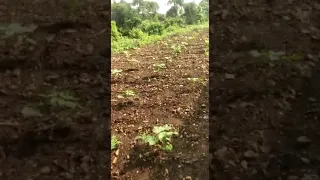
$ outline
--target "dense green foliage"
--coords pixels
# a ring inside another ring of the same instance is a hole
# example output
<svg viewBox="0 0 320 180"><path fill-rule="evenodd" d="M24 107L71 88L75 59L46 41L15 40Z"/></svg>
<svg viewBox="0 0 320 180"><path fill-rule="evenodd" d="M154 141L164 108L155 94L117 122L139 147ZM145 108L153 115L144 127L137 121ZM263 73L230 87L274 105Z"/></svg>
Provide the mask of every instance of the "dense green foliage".
<svg viewBox="0 0 320 180"><path fill-rule="evenodd" d="M139 0L135 0L131 3L128 3L122 0L121 2L112 2L112 21L111 25L112 27L111 31L112 41L112 51L117 52L155 41L174 33L181 32L203 27L208 21L209 14L208 0L202 0L199 4L193 3L186 3L182 0L169 0L168 3L173 6L168 10L166 14L162 14L158 13L159 6L155 1Z"/></svg>

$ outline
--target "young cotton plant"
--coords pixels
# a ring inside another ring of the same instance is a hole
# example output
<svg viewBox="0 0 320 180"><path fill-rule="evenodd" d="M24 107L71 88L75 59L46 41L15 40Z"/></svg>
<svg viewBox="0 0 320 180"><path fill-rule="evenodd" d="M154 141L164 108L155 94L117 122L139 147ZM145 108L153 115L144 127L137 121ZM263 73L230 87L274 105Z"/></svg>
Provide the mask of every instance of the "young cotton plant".
<svg viewBox="0 0 320 180"><path fill-rule="evenodd" d="M176 56L181 53L185 46L175 45L171 46L171 47L173 51L174 55L176 55Z"/></svg>
<svg viewBox="0 0 320 180"><path fill-rule="evenodd" d="M171 137L174 135L178 135L178 132L174 131L170 131L174 129L173 128L172 126L165 124L167 125L161 126L155 126L153 129L153 134L146 134L139 136L136 137L137 140L141 140L142 142L151 146L155 146L161 149L166 151L170 151L173 149L173 145L171 143Z"/></svg>
<svg viewBox="0 0 320 180"><path fill-rule="evenodd" d="M115 150L121 142L118 140L116 136L112 136L111 139L111 150Z"/></svg>

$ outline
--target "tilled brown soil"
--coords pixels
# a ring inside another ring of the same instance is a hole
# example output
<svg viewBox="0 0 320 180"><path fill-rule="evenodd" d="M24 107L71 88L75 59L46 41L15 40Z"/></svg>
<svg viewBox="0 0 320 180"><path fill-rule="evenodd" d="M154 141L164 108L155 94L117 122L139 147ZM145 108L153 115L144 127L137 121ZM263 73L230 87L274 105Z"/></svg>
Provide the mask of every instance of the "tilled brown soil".
<svg viewBox="0 0 320 180"><path fill-rule="evenodd" d="M208 39L208 29L203 30L199 30L183 35L175 35L155 44L139 49L134 50L121 54L112 56L112 69L122 70L122 73L112 77L112 134L118 137L121 142L119 149L114 152L112 158L114 162L112 169L114 179L182 179L191 177L195 179L207 179L209 176L207 168L202 168L208 166L208 100L207 87L209 58L205 54L205 40ZM165 125L163 124L170 124L177 128L180 135L174 139L173 144L174 148L172 152L152 153L153 148L146 148L136 141L135 137L149 131L155 126ZM138 94L131 98L120 98L117 96L126 90L132 90ZM182 52L175 55L172 46L179 46L186 45ZM157 72L155 65L163 62L167 67ZM199 78L198 81L192 81L192 78Z"/></svg>
<svg viewBox="0 0 320 180"><path fill-rule="evenodd" d="M210 83L210 129L211 179L223 180L236 179L255 180L259 179L318 180L320 176L320 144L318 140L320 136L320 126L318 118L319 112L319 67L318 62L320 57L319 50L319 27L320 7L318 1L254 1L237 0L231 1L212 1L211 11L212 21L210 31L214 35L211 40ZM252 50L263 51L285 51L290 58L281 58L277 60L271 60L265 56L255 57L247 53Z"/></svg>
<svg viewBox="0 0 320 180"><path fill-rule="evenodd" d="M0 179L12 180L25 179L33 180L40 179L105 179L110 177L110 151L108 120L110 116L108 96L110 82L109 78L110 64L110 59L100 55L108 51L109 30L108 26L110 7L109 2L103 1L88 2L84 1L78 5L76 0L71 4L65 1L0 1L0 18L2 23L21 23L25 25L33 23L39 27L35 32L18 34L6 39L1 39L0 64ZM66 103L55 106L53 102L49 102L46 96L52 92L69 92L77 99L75 108L65 107Z"/></svg>

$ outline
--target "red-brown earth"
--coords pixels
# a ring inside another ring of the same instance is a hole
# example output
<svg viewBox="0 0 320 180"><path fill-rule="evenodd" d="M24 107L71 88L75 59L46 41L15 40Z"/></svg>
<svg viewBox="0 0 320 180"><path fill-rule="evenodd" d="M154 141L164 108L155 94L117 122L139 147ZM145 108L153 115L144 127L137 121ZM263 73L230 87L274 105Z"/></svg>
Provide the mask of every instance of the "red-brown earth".
<svg viewBox="0 0 320 180"><path fill-rule="evenodd" d="M205 52L206 49L205 42L208 38L208 29L202 29L185 34L172 36L162 41L148 46L112 56L112 70L122 70L121 73L112 75L112 96L111 100L112 106L112 134L116 136L121 142L118 150L114 151L112 158L113 159L112 170L114 179L182 179L191 177L195 179L207 179L209 176L208 166L208 152L209 148L208 141L208 74L209 59ZM173 139L173 151L169 152L161 151L160 155L152 150L155 148L147 148L134 139L138 136L150 131L155 126L161 126L167 124L173 125L179 133L179 136ZM135 91L136 95L130 98L119 98L122 92L127 90ZM182 51L176 54L173 46L177 47L181 45ZM158 71L156 66L163 63L166 67Z"/></svg>

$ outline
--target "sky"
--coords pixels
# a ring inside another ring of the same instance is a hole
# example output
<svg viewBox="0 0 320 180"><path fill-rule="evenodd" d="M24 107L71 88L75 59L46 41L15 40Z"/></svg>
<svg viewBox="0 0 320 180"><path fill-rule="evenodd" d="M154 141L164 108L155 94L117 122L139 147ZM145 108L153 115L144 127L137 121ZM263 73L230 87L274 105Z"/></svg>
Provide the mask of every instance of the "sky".
<svg viewBox="0 0 320 180"><path fill-rule="evenodd" d="M159 4L159 8L158 12L162 14L164 14L169 10L171 6L167 5L168 0L151 0L157 2ZM202 0L185 0L184 2L186 3L193 2L199 3ZM131 0L125 0L125 1L130 3L133 1Z"/></svg>

